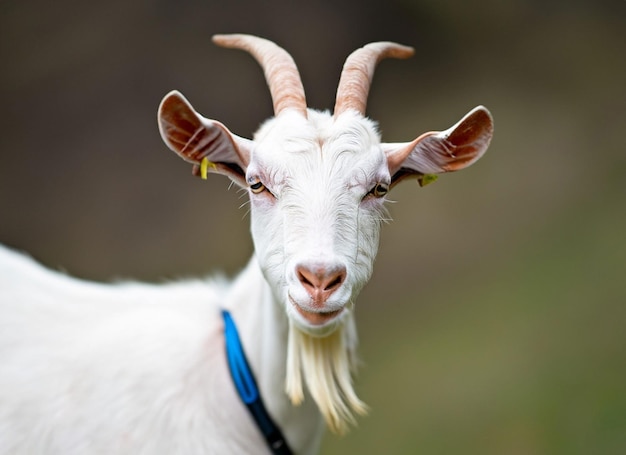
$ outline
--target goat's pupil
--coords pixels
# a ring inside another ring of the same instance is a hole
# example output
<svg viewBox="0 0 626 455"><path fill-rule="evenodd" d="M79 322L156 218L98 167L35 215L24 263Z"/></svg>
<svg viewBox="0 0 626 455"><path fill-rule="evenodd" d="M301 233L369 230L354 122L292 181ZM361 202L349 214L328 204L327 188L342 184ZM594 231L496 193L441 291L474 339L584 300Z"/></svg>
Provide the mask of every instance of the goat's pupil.
<svg viewBox="0 0 626 455"><path fill-rule="evenodd" d="M387 189L384 185L378 183L374 189L374 194L377 196L382 196L386 194L388 190Z"/></svg>

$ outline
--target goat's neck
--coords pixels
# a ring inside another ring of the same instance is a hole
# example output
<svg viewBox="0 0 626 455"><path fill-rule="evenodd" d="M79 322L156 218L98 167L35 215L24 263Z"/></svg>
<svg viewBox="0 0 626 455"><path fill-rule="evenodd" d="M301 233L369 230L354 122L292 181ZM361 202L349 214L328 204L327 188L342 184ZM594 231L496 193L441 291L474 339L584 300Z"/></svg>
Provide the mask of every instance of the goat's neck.
<svg viewBox="0 0 626 455"><path fill-rule="evenodd" d="M271 390L283 390L276 385L284 383L284 377L288 329L288 321L284 311L273 297L271 289L265 280L254 255L246 267L235 280L227 304L238 327L246 355L256 376L262 392L266 392L264 383L272 384Z"/></svg>
<svg viewBox="0 0 626 455"><path fill-rule="evenodd" d="M310 397L298 407L294 407L284 391L289 327L289 322L282 304L277 301L258 264L257 259L253 256L244 270L239 274L234 283L225 306L230 310L237 325L247 358L255 375L261 394L269 412L281 427L286 436L299 452L315 451L319 445L323 430L323 423L318 409Z"/></svg>

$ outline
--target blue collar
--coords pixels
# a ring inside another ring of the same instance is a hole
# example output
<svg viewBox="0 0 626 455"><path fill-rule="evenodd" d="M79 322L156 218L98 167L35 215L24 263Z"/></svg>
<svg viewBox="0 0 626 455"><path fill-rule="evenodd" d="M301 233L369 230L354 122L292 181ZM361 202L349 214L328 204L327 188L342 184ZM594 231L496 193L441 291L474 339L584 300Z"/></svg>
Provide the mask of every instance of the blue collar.
<svg viewBox="0 0 626 455"><path fill-rule="evenodd" d="M233 318L227 310L221 310L224 321L224 331L227 359L231 376L240 398L247 407L259 429L263 435L272 453L280 455L291 455L292 453L281 431L271 418L264 405L253 374L247 361Z"/></svg>

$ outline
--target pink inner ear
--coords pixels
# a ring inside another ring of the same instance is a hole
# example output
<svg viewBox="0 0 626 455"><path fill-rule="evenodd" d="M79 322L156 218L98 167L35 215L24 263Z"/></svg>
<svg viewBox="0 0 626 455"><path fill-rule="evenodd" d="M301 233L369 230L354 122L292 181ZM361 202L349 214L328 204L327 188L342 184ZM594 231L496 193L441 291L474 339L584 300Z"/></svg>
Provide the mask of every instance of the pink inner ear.
<svg viewBox="0 0 626 455"><path fill-rule="evenodd" d="M245 186L245 169L249 161L249 152L252 141L234 135L222 124L214 120L206 119L196 112L184 97L178 91L173 91L164 98L159 108L158 121L160 131L163 139L170 148L186 161L194 164L193 173L198 174L198 166L205 157L211 162L210 172L220 173L228 176L238 184Z"/></svg>
<svg viewBox="0 0 626 455"><path fill-rule="evenodd" d="M440 132L429 132L423 134L410 143L400 144L383 144L383 148L386 154L389 168L395 182L411 176L457 171L470 165L479 159L487 149L493 133L493 122L491 116L485 107L479 106L466 115L461 121L447 130Z"/></svg>
<svg viewBox="0 0 626 455"><path fill-rule="evenodd" d="M198 116L181 94L174 92L164 98L159 109L159 125L163 139L170 148L187 161L193 163L199 163L202 158L202 149L206 148L200 146L207 132Z"/></svg>
<svg viewBox="0 0 626 455"><path fill-rule="evenodd" d="M445 141L453 146L449 151L450 155L446 156L441 168L447 172L460 170L470 165L481 157L487 149L493 134L493 121L488 111L483 107L478 107L471 112L455 126L448 130L431 138L437 138Z"/></svg>

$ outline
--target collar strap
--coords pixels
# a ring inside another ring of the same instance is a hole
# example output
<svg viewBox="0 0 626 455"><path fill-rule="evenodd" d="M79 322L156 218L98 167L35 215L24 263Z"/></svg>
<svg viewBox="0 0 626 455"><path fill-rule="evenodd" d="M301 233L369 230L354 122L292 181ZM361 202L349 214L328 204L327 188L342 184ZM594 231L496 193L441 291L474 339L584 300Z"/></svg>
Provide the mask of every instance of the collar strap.
<svg viewBox="0 0 626 455"><path fill-rule="evenodd" d="M292 453L280 429L274 422L267 411L261 397L254 377L245 355L234 320L227 310L221 310L224 322L224 332L227 358L231 377L241 400L245 404L266 441L271 452L278 455L291 455Z"/></svg>

